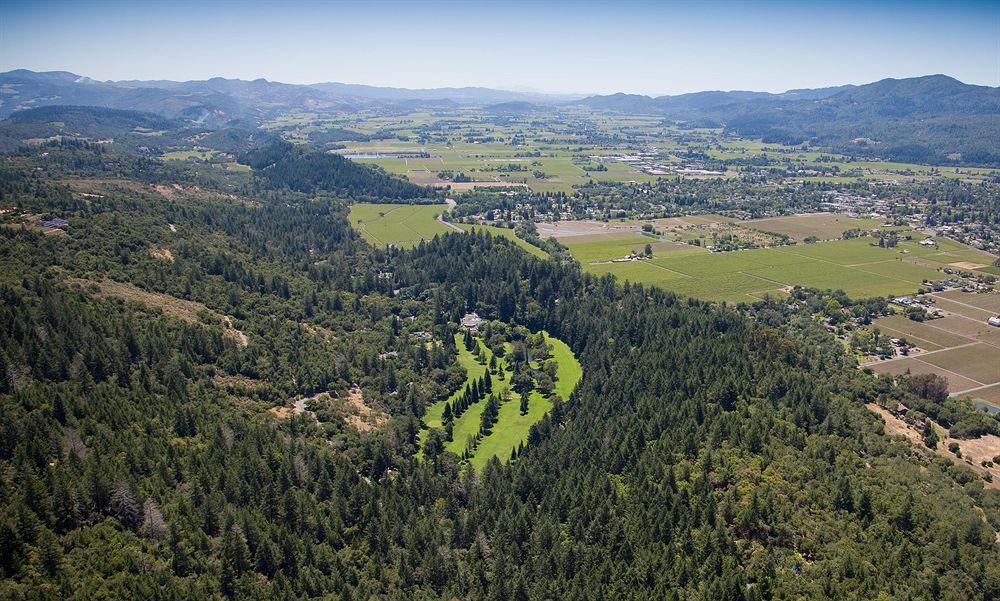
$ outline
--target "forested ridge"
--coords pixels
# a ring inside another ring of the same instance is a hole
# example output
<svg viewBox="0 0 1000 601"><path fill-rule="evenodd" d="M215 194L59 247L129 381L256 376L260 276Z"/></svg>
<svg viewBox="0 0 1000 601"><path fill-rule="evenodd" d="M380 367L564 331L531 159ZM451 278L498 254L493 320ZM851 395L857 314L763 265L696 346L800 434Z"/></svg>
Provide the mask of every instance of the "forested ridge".
<svg viewBox="0 0 1000 601"><path fill-rule="evenodd" d="M239 155L239 161L252 167L263 188L285 188L304 193L312 193L318 190L325 190L350 195L354 198L370 199L391 198L412 200L420 198L435 197L434 193L400 178L391 176L378 168L360 165L336 154L301 147L279 140L257 149L247 151Z"/></svg>
<svg viewBox="0 0 1000 601"><path fill-rule="evenodd" d="M0 175L0 201L42 215L68 218L67 234L49 237L27 227L0 227L0 595L4 598L687 599L988 599L1000 597L1000 496L971 471L882 435L882 424L862 404L909 397L910 393L852 369L835 346L788 334L780 315L713 306L661 291L590 276L566 259L536 260L508 240L486 234L448 234L408 251L371 248L347 224L348 191L263 182L251 197L186 172L77 145L55 145L7 157ZM583 366L583 378L572 396L532 428L526 449L514 463L492 461L478 474L447 452L428 462L416 457L422 411L465 381L454 359L455 322L470 309L489 319L549 332L569 344ZM335 403L290 418L270 410L324 390L340 397L354 386L389 422L367 433L351 427ZM108 281L160 296L160 307L103 293ZM168 299L196 302L205 309L184 315ZM245 345L226 332L231 326L246 335Z"/></svg>

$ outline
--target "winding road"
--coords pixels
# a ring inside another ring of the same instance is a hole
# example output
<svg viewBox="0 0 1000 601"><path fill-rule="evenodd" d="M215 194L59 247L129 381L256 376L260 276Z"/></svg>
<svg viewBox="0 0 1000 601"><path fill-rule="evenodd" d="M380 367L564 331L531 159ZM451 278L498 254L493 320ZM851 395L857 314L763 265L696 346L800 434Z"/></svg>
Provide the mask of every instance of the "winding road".
<svg viewBox="0 0 1000 601"><path fill-rule="evenodd" d="M456 225L444 220L443 217L444 213L437 215L436 219L443 224L449 228L457 232L465 232L461 228ZM445 200L448 207L447 211L449 211L456 206L457 202L450 198Z"/></svg>

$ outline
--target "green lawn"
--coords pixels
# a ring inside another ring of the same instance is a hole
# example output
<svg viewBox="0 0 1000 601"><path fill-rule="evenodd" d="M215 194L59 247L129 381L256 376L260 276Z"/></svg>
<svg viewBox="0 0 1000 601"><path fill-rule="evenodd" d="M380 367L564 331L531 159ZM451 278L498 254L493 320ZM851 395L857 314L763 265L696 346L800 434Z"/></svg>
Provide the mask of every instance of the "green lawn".
<svg viewBox="0 0 1000 601"><path fill-rule="evenodd" d="M425 413L424 422L428 428L442 427L442 414L446 403L454 404L464 391L465 384L469 384L486 374L487 366L478 363L473 353L465 349L462 334L455 334L455 343L458 350L457 362L465 371L467 375L466 381L457 391L447 398L430 405ZM476 338L477 342L484 350L488 361L493 353ZM494 390L499 390L502 383L494 377ZM472 433L478 432L478 418L475 429ZM472 409L470 408L459 420L465 417ZM464 435L462 439L464 445Z"/></svg>
<svg viewBox="0 0 1000 601"><path fill-rule="evenodd" d="M534 391L530 394L528 412L521 416L519 396L511 392L507 401L501 403L498 420L489 435L482 438L469 463L480 470L492 456L496 456L505 461L509 458L512 450L526 440L531 426L542 418L552 407L552 400ZM552 357L558 364L554 393L566 400L582 376L582 369L572 352L566 344L544 332L545 339L552 347ZM482 413L487 401L481 400L468 408L454 423L452 441L446 443L445 449L460 456L465 451L468 437L478 434ZM460 334L456 334L456 346L458 350L458 362L467 372L466 384L485 375L486 366L479 364L472 353L466 350ZM424 435L429 428L442 428L442 414L446 403L454 404L464 391L465 383L454 394L429 406L424 417ZM493 391L502 397L509 388L510 371L506 371L506 379L501 381L493 376ZM482 345L488 361L492 353Z"/></svg>
<svg viewBox="0 0 1000 601"><path fill-rule="evenodd" d="M389 244L405 247L415 246L421 240L428 240L439 234L444 234L453 230L436 219L446 208L445 204L435 205L380 204L360 203L351 206L349 217L350 223L367 240L373 244L381 246Z"/></svg>
<svg viewBox="0 0 1000 601"><path fill-rule="evenodd" d="M520 413L520 401L517 395L512 394L511 399L501 405L498 421L490 435L483 438L470 462L476 469L481 469L491 457L496 456L502 460L508 460L512 450L526 440L531 426L542 418L553 406L552 400L545 398L536 391L532 391L529 400L528 412L523 417ZM570 349L565 343L543 332L547 343L552 344L552 357L558 364L557 378L554 393L565 401L582 377L582 368Z"/></svg>

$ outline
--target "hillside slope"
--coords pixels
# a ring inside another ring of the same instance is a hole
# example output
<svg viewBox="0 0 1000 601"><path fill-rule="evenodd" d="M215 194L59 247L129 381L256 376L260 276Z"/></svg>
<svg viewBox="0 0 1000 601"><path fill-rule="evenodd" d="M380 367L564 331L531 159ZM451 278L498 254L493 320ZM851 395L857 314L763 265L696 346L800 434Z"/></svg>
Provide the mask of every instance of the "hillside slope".
<svg viewBox="0 0 1000 601"><path fill-rule="evenodd" d="M579 103L592 108L662 115L671 119L719 125L740 136L761 138L766 142L789 144L809 143L855 154L875 156L903 161L1000 165L1000 88L968 85L941 74L907 79L888 79L864 85L810 90L793 90L780 95L746 92L708 92L655 98L631 95L618 95L586 98Z"/></svg>

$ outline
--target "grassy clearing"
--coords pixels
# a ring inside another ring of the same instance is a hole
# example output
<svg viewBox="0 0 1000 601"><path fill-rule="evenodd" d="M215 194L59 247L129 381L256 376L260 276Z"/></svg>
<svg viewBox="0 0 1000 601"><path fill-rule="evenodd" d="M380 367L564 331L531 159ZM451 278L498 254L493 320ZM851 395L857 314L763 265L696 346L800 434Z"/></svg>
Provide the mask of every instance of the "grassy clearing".
<svg viewBox="0 0 1000 601"><path fill-rule="evenodd" d="M542 396L536 389L530 393L527 413L521 416L519 396L508 389L512 372L506 369L506 364L501 362L506 373L503 381L493 376L493 392L508 400L501 402L498 420L490 434L482 438L469 462L480 470L492 456L496 456L506 461L517 446L526 441L530 427L541 419L553 407L553 399ZM487 367L479 363L472 352L466 350L460 334L456 334L455 341L458 352L458 362L467 372L467 380L454 394L428 407L424 417L426 428L421 431L423 440L429 429L443 427L442 416L446 402L454 406L455 402L463 393L465 385L477 380L486 373ZM551 346L552 357L558 365L554 394L566 400L582 376L582 369L572 352L566 344L544 332L545 341ZM445 450L461 455L465 450L469 436L475 436L479 431L481 416L486 404L485 398L472 405L454 422L452 440L445 444ZM487 362L493 355L477 337L477 343L483 349Z"/></svg>
<svg viewBox="0 0 1000 601"><path fill-rule="evenodd" d="M431 240L435 235L444 234L453 230L436 219L446 208L445 204L437 205L378 204L361 203L351 206L349 217L351 225L367 240L373 244L382 246L390 244L405 247L413 247L422 240Z"/></svg>
<svg viewBox="0 0 1000 601"><path fill-rule="evenodd" d="M552 400L544 397L536 391L532 391L529 400L528 412L524 415L520 414L518 397L512 394L510 399L501 405L499 418L490 435L483 438L470 462L475 468L480 469L495 455L503 461L509 458L513 449L526 440L531 426L542 418L553 406ZM543 332L546 342L552 346L552 358L558 363L557 378L555 383L554 394L565 400L573 390L582 376L582 368L570 349L565 343Z"/></svg>

